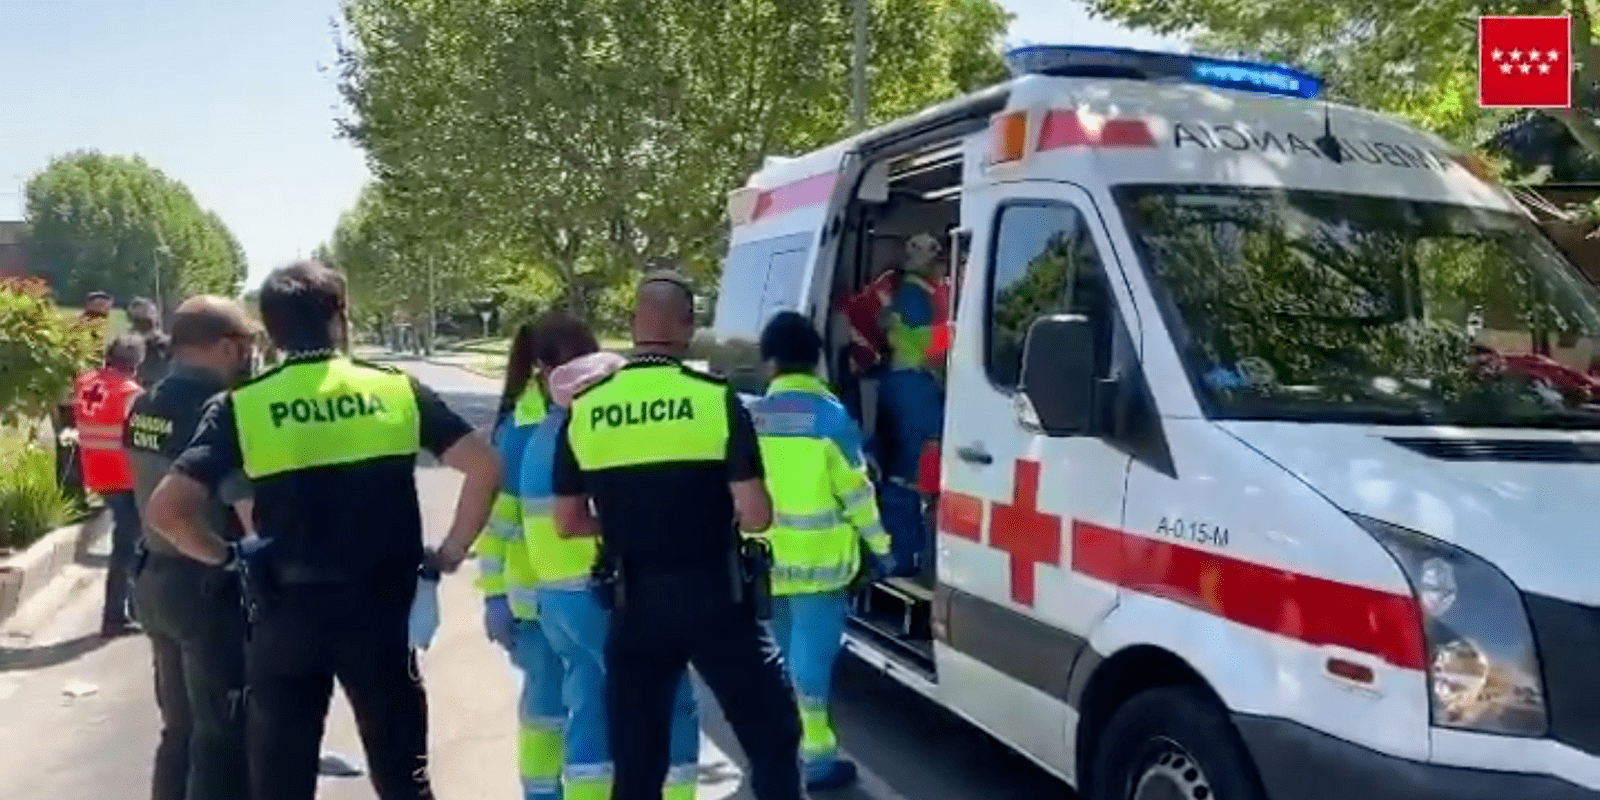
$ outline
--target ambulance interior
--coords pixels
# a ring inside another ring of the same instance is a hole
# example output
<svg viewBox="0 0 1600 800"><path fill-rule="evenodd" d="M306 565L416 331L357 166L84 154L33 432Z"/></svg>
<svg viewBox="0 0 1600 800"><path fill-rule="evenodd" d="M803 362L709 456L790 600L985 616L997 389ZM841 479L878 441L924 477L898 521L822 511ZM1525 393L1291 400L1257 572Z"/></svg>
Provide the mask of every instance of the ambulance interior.
<svg viewBox="0 0 1600 800"><path fill-rule="evenodd" d="M950 240L959 227L962 154L960 139L949 139L871 164L845 216L829 305L833 309L827 334L828 369L834 388L860 425L866 440L880 462L886 442L893 442L894 410L880 407L875 374L870 370L863 374L852 368L851 325L839 305L886 271L904 265L908 240L923 233L939 241L938 274L949 274L950 254L962 250ZM923 528L926 532L920 573L910 578L889 578L858 594L854 627L932 669L932 642L929 611L935 577L934 497L924 495Z"/></svg>

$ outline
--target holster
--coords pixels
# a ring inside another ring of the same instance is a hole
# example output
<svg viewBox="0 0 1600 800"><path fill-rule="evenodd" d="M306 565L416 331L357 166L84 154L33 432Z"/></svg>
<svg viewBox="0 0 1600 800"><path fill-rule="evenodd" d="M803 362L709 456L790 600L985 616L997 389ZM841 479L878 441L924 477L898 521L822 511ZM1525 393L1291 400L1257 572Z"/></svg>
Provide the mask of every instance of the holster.
<svg viewBox="0 0 1600 800"><path fill-rule="evenodd" d="M620 560L609 555L602 546L597 551L596 559L590 570L589 588L602 608L608 611L618 611L626 605L626 594L623 570Z"/></svg>
<svg viewBox="0 0 1600 800"><path fill-rule="evenodd" d="M765 538L743 537L738 551L736 575L738 579L738 597L747 604L758 620L770 620L773 613L772 569L774 561L772 547Z"/></svg>
<svg viewBox="0 0 1600 800"><path fill-rule="evenodd" d="M268 559L256 564L246 558L239 560L237 571L239 579L240 601L245 615L247 639L261 616L280 596L281 582L277 568Z"/></svg>

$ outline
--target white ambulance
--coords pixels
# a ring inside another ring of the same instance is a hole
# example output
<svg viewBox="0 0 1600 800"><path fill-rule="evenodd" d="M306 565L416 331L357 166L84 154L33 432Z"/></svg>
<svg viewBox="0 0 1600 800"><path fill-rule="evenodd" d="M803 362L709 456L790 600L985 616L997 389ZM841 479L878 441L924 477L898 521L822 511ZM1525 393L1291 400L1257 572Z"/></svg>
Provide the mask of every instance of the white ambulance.
<svg viewBox="0 0 1600 800"><path fill-rule="evenodd" d="M1600 380L1600 295L1480 165L1437 138L1379 114L1320 101L1317 78L1281 67L1106 48L1035 47L1009 54L1015 79L796 159L772 159L728 200L733 229L712 328L722 345L712 365L748 393L764 389L752 342L770 313L787 307L811 315L827 334L829 378L871 434L884 413L873 402L874 377L849 370L839 300L870 281L908 235L946 236L953 279L953 346L948 357L935 563L923 580L879 583L858 603L847 649L1029 756L1094 800L1520 800L1600 797Z"/></svg>

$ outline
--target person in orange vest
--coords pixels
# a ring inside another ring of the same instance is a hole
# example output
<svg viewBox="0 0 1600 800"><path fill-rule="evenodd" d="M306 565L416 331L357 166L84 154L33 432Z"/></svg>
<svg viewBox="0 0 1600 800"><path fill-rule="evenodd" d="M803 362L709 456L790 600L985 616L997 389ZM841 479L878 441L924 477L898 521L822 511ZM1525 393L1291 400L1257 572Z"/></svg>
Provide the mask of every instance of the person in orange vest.
<svg viewBox="0 0 1600 800"><path fill-rule="evenodd" d="M144 357L144 342L138 335L124 334L113 338L106 348L103 366L80 375L73 384L73 407L85 488L101 496L112 516L112 547L106 578L101 627L102 636L115 637L135 631L129 601L131 577L136 561L136 546L142 528L134 490L134 483L130 462L122 445L124 425L133 400L142 390L134 377Z"/></svg>

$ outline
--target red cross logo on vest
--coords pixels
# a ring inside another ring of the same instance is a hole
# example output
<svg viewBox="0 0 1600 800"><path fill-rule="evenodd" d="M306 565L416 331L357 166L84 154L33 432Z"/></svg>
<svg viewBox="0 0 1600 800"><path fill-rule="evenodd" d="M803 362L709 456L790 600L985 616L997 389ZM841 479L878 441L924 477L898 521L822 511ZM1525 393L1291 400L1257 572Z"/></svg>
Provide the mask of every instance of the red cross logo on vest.
<svg viewBox="0 0 1600 800"><path fill-rule="evenodd" d="M1038 496L1040 477L1040 465L1037 461L1019 460L1015 463L1013 500L1010 504L996 502L990 505L989 530L990 545L1010 555L1010 591L1012 600L1032 608L1035 601L1035 567L1040 564L1059 565L1062 554L1062 517L1038 511Z"/></svg>
<svg viewBox="0 0 1600 800"><path fill-rule="evenodd" d="M103 383L97 380L84 392L81 398L84 410L92 415L96 413L107 398Z"/></svg>

